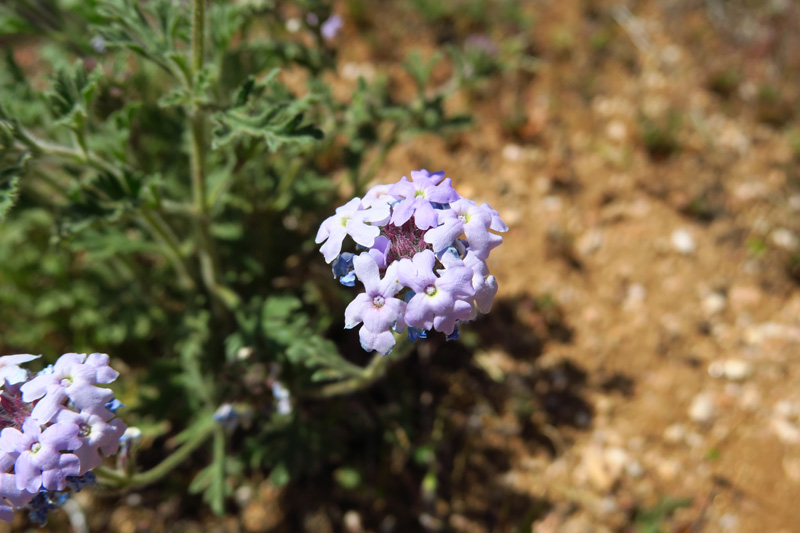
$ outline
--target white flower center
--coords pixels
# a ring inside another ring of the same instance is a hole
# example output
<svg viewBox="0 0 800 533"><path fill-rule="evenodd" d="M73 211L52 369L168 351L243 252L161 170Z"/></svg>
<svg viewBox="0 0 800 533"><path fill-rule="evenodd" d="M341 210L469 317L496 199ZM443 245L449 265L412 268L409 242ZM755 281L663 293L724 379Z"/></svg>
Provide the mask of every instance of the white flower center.
<svg viewBox="0 0 800 533"><path fill-rule="evenodd" d="M385 304L385 300L383 296L378 295L373 298L373 303L374 307L379 308L383 307Z"/></svg>
<svg viewBox="0 0 800 533"><path fill-rule="evenodd" d="M32 454L36 454L41 448L42 447L41 443L37 442L33 443L30 449L30 450Z"/></svg>
<svg viewBox="0 0 800 533"><path fill-rule="evenodd" d="M437 293L437 289L435 285L431 285L427 287L426 288L424 292L429 296L433 296Z"/></svg>

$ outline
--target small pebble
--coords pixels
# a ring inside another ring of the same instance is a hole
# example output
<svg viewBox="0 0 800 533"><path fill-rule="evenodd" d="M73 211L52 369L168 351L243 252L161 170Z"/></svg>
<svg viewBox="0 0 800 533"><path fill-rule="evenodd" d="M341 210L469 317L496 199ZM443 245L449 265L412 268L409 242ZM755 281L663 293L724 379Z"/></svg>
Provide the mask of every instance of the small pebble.
<svg viewBox="0 0 800 533"><path fill-rule="evenodd" d="M727 531L731 531L737 529L739 525L739 521L738 516L729 513L720 517L719 522L720 528Z"/></svg>
<svg viewBox="0 0 800 533"><path fill-rule="evenodd" d="M770 236L772 241L775 245L790 251L796 251L800 246L800 242L797 237L790 230L783 228L778 228L773 231Z"/></svg>
<svg viewBox="0 0 800 533"><path fill-rule="evenodd" d="M345 530L349 533L363 533L363 529L361 517L358 511L350 510L345 513L344 518L344 522Z"/></svg>
<svg viewBox="0 0 800 533"><path fill-rule="evenodd" d="M633 478L640 478L644 474L644 470L639 461L633 460L635 461L628 462L625 467L626 472L629 477Z"/></svg>
<svg viewBox="0 0 800 533"><path fill-rule="evenodd" d="M686 441L688 445L692 448L696 449L701 448L704 444L705 440L704 440L703 436L695 432L691 432L686 437Z"/></svg>
<svg viewBox="0 0 800 533"><path fill-rule="evenodd" d="M681 424L672 424L665 429L664 434L664 438L666 441L676 443L681 441L685 438L686 431L685 427Z"/></svg>
<svg viewBox="0 0 800 533"><path fill-rule="evenodd" d="M776 418L771 421L771 427L773 431L784 444L792 444L792 445L800 443L800 429L790 422L784 419Z"/></svg>
<svg viewBox="0 0 800 533"><path fill-rule="evenodd" d="M748 377L752 372L752 364L747 361L739 359L728 359L723 364L723 373L726 378L733 381L740 381Z"/></svg>
<svg viewBox="0 0 800 533"><path fill-rule="evenodd" d="M716 292L712 292L702 299L702 308L707 315L715 315L724 309L726 304L726 299L724 295Z"/></svg>
<svg viewBox="0 0 800 533"><path fill-rule="evenodd" d="M503 147L502 154L503 158L507 161L516 162L521 160L523 156L522 149L520 146L513 144L508 144Z"/></svg>
<svg viewBox="0 0 800 533"><path fill-rule="evenodd" d="M710 393L701 393L694 398L688 412L691 420L697 423L702 423L710 421L714 415L715 406L714 405L714 396Z"/></svg>
<svg viewBox="0 0 800 533"><path fill-rule="evenodd" d="M623 303L624 310L634 311L642 307L646 294L646 290L644 286L635 282L628 287L626 297Z"/></svg>
<svg viewBox="0 0 800 533"><path fill-rule="evenodd" d="M685 229L676 229L671 235L671 242L675 250L685 255L691 254L696 250L696 246L693 236Z"/></svg>

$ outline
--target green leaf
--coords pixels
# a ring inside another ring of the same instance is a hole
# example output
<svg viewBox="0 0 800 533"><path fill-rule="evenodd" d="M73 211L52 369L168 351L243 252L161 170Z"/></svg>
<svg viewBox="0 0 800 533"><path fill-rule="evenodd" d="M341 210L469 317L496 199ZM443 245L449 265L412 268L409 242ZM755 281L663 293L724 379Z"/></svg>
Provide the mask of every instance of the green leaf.
<svg viewBox="0 0 800 533"><path fill-rule="evenodd" d="M274 486L279 487L285 486L290 480L290 474L288 469L285 463L281 462L274 466L269 476L269 480Z"/></svg>
<svg viewBox="0 0 800 533"><path fill-rule="evenodd" d="M279 70L274 69L259 82L250 77L234 92L231 98L233 105L226 110L215 114L213 118L216 124L211 148L218 149L238 140L252 138L264 140L269 150L274 151L285 143L304 144L323 138L323 132L311 124L304 124L305 112L309 111L317 99L311 94L301 98L293 98L285 87L275 80Z"/></svg>
<svg viewBox="0 0 800 533"><path fill-rule="evenodd" d="M57 70L52 80L52 88L45 95L49 107L57 123L65 125L76 131L82 131L88 116L90 106L102 74L101 69L96 69L87 74L82 63L78 62L72 68L62 68Z"/></svg>
<svg viewBox="0 0 800 533"><path fill-rule="evenodd" d="M20 179L24 175L26 166L31 157L27 152L15 160L6 161L11 157L4 157L0 156L0 221L4 220L8 212L15 205L18 195L18 187Z"/></svg>

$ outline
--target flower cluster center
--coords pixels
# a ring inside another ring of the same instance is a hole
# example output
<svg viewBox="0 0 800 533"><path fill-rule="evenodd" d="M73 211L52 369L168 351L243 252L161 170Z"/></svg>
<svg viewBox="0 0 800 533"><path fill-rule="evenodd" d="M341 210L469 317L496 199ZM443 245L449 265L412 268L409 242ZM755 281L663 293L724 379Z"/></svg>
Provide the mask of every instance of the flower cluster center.
<svg viewBox="0 0 800 533"><path fill-rule="evenodd" d="M387 255L387 265L395 261L405 258L411 259L419 252L428 248L428 243L423 239L427 230L421 230L416 226L414 216L400 227L390 223L381 228L383 235L389 239L390 243L389 249Z"/></svg>

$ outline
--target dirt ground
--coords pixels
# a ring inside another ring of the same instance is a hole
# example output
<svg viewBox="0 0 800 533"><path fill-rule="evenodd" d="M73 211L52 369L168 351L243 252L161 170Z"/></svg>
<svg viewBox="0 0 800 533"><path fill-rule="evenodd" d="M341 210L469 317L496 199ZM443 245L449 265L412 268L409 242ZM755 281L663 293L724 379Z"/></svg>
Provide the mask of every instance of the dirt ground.
<svg viewBox="0 0 800 533"><path fill-rule="evenodd" d="M511 228L488 264L501 285L495 311L473 327L482 338L469 358L452 356L454 343L427 350L427 357L463 363L461 368L426 363L437 388L433 404L448 411L444 440L452 439L451 487L439 488L419 519L426 530L476 533L494 531L579 532L630 531L787 532L800 530L800 289L800 130L795 129L800 77L800 11L792 1L709 0L612 2L582 0L536 0L523 8L535 18L529 52L537 58L535 73L507 72L472 95L461 94L452 107L473 112L475 128L444 140L426 135L393 150L378 177L393 181L413 168L446 169L459 193L497 208ZM213 526L218 531L406 531L399 508L387 523L388 510L339 502L339 521L324 513L292 518L292 498L303 499L302 489L277 490L265 483L254 494L237 496L241 508ZM339 46L343 84L356 72L389 71L400 93L411 84L398 67L408 49L434 50L441 30L389 6L369 16L391 45L375 46L376 30L362 37L342 4L346 24ZM195 522L185 509L181 526L163 526L174 511L128 499L128 504L115 510L108 526L112 531L202 531L212 527ZM520 407L521 398L533 398L536 408ZM498 42L506 38L500 29L489 36Z"/></svg>
<svg viewBox="0 0 800 533"><path fill-rule="evenodd" d="M518 492L549 501L552 507L534 522L534 532L646 530L649 509L668 531L798 531L800 488L800 295L797 272L800 184L795 125L800 59L797 6L789 2L640 1L619 4L565 0L530 3L540 68L530 81L510 77L472 104L478 126L453 146L425 138L392 155L390 169L445 168L462 194L497 207L511 228L503 245L493 253L490 266L500 282L499 299L512 307L509 316L546 341L535 361L512 343L480 350L472 362L507 382L555 373L550 392L579 390L586 408L565 406L570 419L553 421L547 434L554 451L528 445L510 404L500 408L474 438L504 440L509 463L501 482ZM570 333L554 336L538 303L546 294ZM491 531L475 522L449 521L455 531ZM514 131L503 126L511 111L524 113L525 121Z"/></svg>

